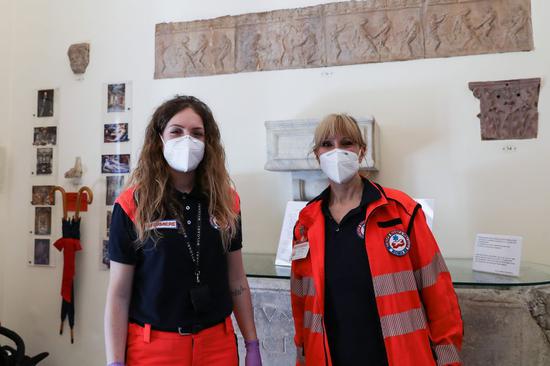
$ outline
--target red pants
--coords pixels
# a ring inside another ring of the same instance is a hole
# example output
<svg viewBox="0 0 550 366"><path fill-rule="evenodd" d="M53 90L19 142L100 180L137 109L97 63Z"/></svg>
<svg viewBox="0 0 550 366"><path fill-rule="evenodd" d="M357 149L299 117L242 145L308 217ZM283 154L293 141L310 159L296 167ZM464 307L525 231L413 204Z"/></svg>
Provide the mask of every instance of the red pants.
<svg viewBox="0 0 550 366"><path fill-rule="evenodd" d="M203 330L196 334L182 335L172 332L166 332L151 330L149 326L142 327L138 325L130 323L128 329L126 366L238 366L238 354L235 333L230 317L226 317L225 322Z"/></svg>

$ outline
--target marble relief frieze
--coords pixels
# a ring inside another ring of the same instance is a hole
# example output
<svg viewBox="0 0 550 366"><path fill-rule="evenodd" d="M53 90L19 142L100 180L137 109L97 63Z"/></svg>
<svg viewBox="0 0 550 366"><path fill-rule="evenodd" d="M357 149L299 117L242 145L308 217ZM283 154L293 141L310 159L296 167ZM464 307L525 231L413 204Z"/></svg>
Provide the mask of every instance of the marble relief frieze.
<svg viewBox="0 0 550 366"><path fill-rule="evenodd" d="M440 57L446 57L507 52L528 51L533 49L530 0L367 0L325 4L309 7L248 14L185 22L156 24L155 65L155 79L283 69L309 68Z"/></svg>

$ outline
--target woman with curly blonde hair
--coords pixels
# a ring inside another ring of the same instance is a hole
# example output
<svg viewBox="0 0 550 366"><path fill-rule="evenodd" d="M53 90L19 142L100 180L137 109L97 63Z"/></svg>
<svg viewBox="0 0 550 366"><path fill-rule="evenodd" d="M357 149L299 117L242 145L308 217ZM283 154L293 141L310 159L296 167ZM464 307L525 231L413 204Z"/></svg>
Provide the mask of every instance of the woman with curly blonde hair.
<svg viewBox="0 0 550 366"><path fill-rule="evenodd" d="M105 329L107 361L110 366L166 365L227 366L238 364L237 344L230 316L233 311L246 343L246 366L261 365L259 350L248 283L243 268L241 252L242 244L239 200L225 166L225 156L218 127L208 106L193 96L178 96L158 106L147 128L144 143L137 167L130 178L129 187L118 198L113 209L109 243L111 268L105 316Z"/></svg>

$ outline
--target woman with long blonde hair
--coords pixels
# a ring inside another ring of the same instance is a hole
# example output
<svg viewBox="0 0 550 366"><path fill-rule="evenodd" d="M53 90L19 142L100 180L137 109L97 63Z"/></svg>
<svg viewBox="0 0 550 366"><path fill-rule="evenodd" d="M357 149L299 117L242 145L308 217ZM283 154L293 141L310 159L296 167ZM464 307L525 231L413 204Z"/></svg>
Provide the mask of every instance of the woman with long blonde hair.
<svg viewBox="0 0 550 366"><path fill-rule="evenodd" d="M359 173L360 164L367 151L367 147L355 118L344 114L332 114L323 119L315 131L313 152L329 181L328 187L301 211L294 232L291 277L291 300L296 333L294 338L297 349L297 365L345 366L350 365L375 366L461 366L459 354L462 345L463 327L459 306L449 272L420 205L403 192L376 184Z"/></svg>
<svg viewBox="0 0 550 366"><path fill-rule="evenodd" d="M128 366L151 365L236 366L238 362L236 339L230 315L234 313L245 340L247 366L261 365L250 294L241 256L242 241L240 217L240 203L225 166L225 156L218 127L208 106L193 96L177 96L158 107L146 129L145 140L137 167L131 175L128 187L118 198L113 209L109 240L110 276L105 315L105 330L107 361L109 366Z"/></svg>

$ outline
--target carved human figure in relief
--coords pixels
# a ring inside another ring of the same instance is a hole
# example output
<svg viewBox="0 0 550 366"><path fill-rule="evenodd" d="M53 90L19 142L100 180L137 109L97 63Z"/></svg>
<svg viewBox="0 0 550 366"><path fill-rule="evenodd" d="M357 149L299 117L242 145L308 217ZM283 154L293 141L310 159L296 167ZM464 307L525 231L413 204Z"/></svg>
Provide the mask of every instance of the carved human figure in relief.
<svg viewBox="0 0 550 366"><path fill-rule="evenodd" d="M392 27L392 21L388 18L387 14L384 14L381 20L382 24L380 28L377 33L372 36L372 38L378 40L378 46L379 52L381 51L390 52L390 49L386 45L390 35Z"/></svg>
<svg viewBox="0 0 550 366"><path fill-rule="evenodd" d="M512 13L514 14L508 23L508 30L505 39L511 41L516 47L520 46L522 38L521 33L525 30L527 25L529 21L529 17L527 12L522 6L518 6L514 8Z"/></svg>
<svg viewBox="0 0 550 366"><path fill-rule="evenodd" d="M206 68L205 60L206 52L209 47L209 40L206 34L201 34L199 38L198 44L197 48L194 53L195 55L195 60L204 68Z"/></svg>
<svg viewBox="0 0 550 366"><path fill-rule="evenodd" d="M162 55L163 66L162 67L161 73L170 73L179 72L183 70L187 71L190 65L195 70L195 65L192 56L192 52L188 49L189 40L189 36L183 36L181 42L175 42L167 47L165 49Z"/></svg>
<svg viewBox="0 0 550 366"><path fill-rule="evenodd" d="M365 19L361 26L363 38L366 42L367 46L363 53L364 55L371 54L377 55L378 53L378 49L376 46L374 42L374 36L370 34L369 25L369 19Z"/></svg>
<svg viewBox="0 0 550 366"><path fill-rule="evenodd" d="M442 42L439 33L439 29L441 25L447 18L447 14L442 14L440 18L436 13L433 13L430 18L428 25L428 34L431 41L434 47L434 51L438 51L439 47L440 47Z"/></svg>
<svg viewBox="0 0 550 366"><path fill-rule="evenodd" d="M414 54L413 43L417 38L419 34L420 26L418 21L413 17L409 17L408 20L409 22L404 32L404 36L401 43L401 51L405 46L411 58Z"/></svg>
<svg viewBox="0 0 550 366"><path fill-rule="evenodd" d="M215 43L212 48L212 56L214 71L221 71L225 70L226 66L225 62L227 57L230 53L232 49L232 44L231 40L225 33L221 33L220 37Z"/></svg>
<svg viewBox="0 0 550 366"><path fill-rule="evenodd" d="M294 56L292 53L292 43L296 33L298 32L295 26L291 23L282 27L283 28L277 39L280 45L281 51L279 56L276 62L278 65L287 66L294 64Z"/></svg>
<svg viewBox="0 0 550 366"><path fill-rule="evenodd" d="M342 43L340 39L341 34L346 30L347 24L345 23L340 25L336 24L336 27L334 31L331 35L331 40L335 47L336 51L336 59L338 62L343 51L343 47Z"/></svg>
<svg viewBox="0 0 550 366"><path fill-rule="evenodd" d="M297 32L298 35L301 35L301 38L295 38L292 47L292 55L298 55L300 59L302 65L308 65L316 61L315 59L317 47L317 43L318 44L316 35L311 29L309 25L305 24L301 28L301 32Z"/></svg>
<svg viewBox="0 0 550 366"><path fill-rule="evenodd" d="M271 41L264 36L260 33L256 33L252 41L251 46L254 53L256 70L264 70L269 60L269 56L271 48Z"/></svg>
<svg viewBox="0 0 550 366"><path fill-rule="evenodd" d="M497 21L497 14L494 8L489 5L486 9L485 14L479 24L474 28L481 33L481 37L485 39L489 38L494 28Z"/></svg>
<svg viewBox="0 0 550 366"><path fill-rule="evenodd" d="M454 40L457 42L462 40L462 49L468 49L473 48L478 45L479 45L480 41L471 23L470 17L471 11L468 7L462 11L455 17L455 21L453 26L453 30Z"/></svg>

